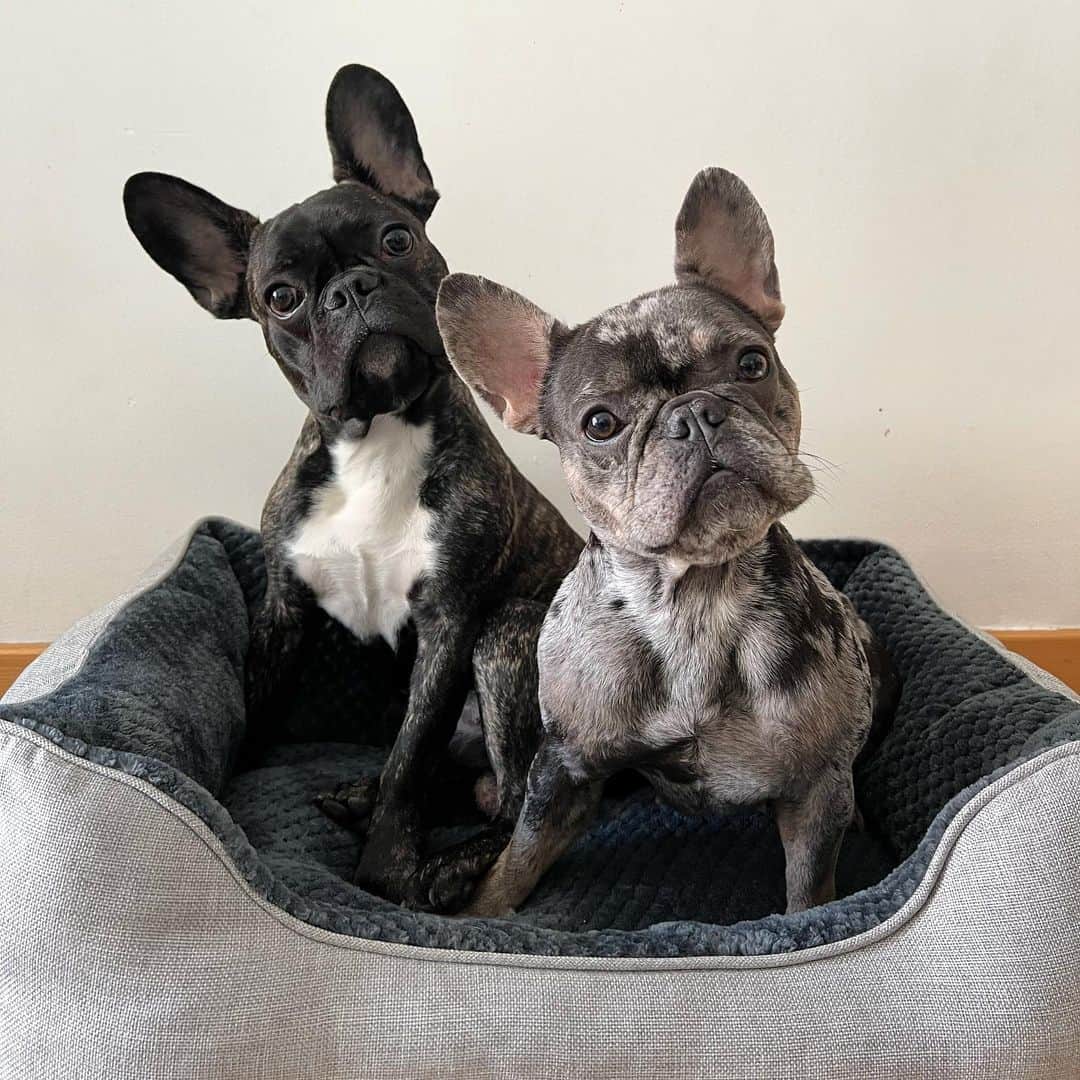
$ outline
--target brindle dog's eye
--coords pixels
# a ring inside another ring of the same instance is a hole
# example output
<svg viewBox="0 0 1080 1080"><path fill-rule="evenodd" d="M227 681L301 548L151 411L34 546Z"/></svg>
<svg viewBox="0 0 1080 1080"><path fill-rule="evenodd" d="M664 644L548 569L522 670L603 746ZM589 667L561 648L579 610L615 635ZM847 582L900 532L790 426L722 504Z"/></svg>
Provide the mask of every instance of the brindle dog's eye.
<svg viewBox="0 0 1080 1080"><path fill-rule="evenodd" d="M414 243L413 237L410 231L403 227L395 227L388 230L382 238L382 249L385 254L395 257L400 257L406 255L412 250Z"/></svg>
<svg viewBox="0 0 1080 1080"><path fill-rule="evenodd" d="M770 365L768 357L761 352L753 350L742 353L738 360L738 371L741 378L750 381L756 381L765 377L769 373Z"/></svg>
<svg viewBox="0 0 1080 1080"><path fill-rule="evenodd" d="M266 301L271 311L280 318L287 317L297 310L303 301L304 295L300 289L286 284L278 284L271 287L266 294Z"/></svg>
<svg viewBox="0 0 1080 1080"><path fill-rule="evenodd" d="M590 440L599 442L609 440L620 431L623 425L609 410L599 409L589 414L585 420L584 429L587 436Z"/></svg>

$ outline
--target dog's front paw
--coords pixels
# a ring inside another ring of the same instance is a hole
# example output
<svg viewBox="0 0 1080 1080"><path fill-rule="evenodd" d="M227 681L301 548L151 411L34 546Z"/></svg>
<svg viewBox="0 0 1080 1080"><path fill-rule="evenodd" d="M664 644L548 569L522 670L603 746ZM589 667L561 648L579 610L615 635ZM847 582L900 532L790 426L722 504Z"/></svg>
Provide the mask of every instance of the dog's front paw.
<svg viewBox="0 0 1080 1080"><path fill-rule="evenodd" d="M511 835L510 827L504 824L493 826L476 836L426 859L419 872L419 891L431 909L440 913L460 913L468 905L498 859Z"/></svg>
<svg viewBox="0 0 1080 1080"><path fill-rule="evenodd" d="M343 783L331 791L322 793L316 796L314 802L330 819L343 826L357 832L363 832L367 827L377 801L379 786L379 776L373 776Z"/></svg>
<svg viewBox="0 0 1080 1080"><path fill-rule="evenodd" d="M417 873L398 866L371 865L362 860L354 874L353 883L366 891L387 900L413 910L427 910L427 897L420 887Z"/></svg>
<svg viewBox="0 0 1080 1080"><path fill-rule="evenodd" d="M504 919L510 918L516 914L516 909L508 904L480 899L474 897L467 905L457 912L458 916L464 918Z"/></svg>
<svg viewBox="0 0 1080 1080"><path fill-rule="evenodd" d="M426 907L426 899L419 891L419 856L415 846L404 832L396 833L380 824L378 828L373 825L353 879L358 886L383 898L411 907Z"/></svg>
<svg viewBox="0 0 1080 1080"><path fill-rule="evenodd" d="M430 910L442 914L453 914L462 910L471 898L485 870L436 856L428 860L419 872L416 892Z"/></svg>

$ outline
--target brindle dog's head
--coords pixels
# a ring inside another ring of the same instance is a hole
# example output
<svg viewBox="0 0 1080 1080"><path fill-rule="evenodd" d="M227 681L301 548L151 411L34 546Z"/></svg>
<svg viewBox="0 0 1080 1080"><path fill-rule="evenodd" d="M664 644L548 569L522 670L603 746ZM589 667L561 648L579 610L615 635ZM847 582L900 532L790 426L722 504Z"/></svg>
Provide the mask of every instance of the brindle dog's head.
<svg viewBox="0 0 1080 1080"><path fill-rule="evenodd" d="M375 414L403 411L424 392L434 371L445 362L434 318L434 299L447 265L425 234L425 223L439 198L421 151L412 117L394 86L376 70L352 64L338 71L327 96L326 123L336 184L262 222L179 178L153 173L136 174L125 184L124 203L129 225L150 256L187 288L198 303L219 318L252 318L261 324L268 349L327 435L363 436Z"/></svg>
<svg viewBox="0 0 1080 1080"><path fill-rule="evenodd" d="M722 169L707 169L694 179L676 222L676 284L648 293L570 330L514 292L479 277L453 274L440 287L437 315L448 354L462 377L489 401L510 427L552 440L558 447L574 501L601 541L641 555L697 564L722 562L761 540L772 523L810 497L813 485L809 471L799 459L800 409L796 386L779 360L773 336L783 316L771 231L760 207L741 180Z"/></svg>

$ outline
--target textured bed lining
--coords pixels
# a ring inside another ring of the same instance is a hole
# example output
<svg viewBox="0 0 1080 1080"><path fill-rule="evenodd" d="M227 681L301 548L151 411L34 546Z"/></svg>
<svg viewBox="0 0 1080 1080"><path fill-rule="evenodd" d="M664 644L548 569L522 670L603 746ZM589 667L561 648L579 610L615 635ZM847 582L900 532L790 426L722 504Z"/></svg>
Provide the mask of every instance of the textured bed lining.
<svg viewBox="0 0 1080 1080"><path fill-rule="evenodd" d="M1078 703L1035 683L1001 654L937 608L900 557L888 548L861 542L811 542L806 549L835 583L845 589L886 642L906 680L895 727L858 774L858 795L872 832L848 838L839 882L854 893L831 905L795 916L763 915L782 898L782 858L774 830L764 814L749 811L731 818L687 819L637 793L607 803L601 820L549 876L527 906L510 922L452 920L409 912L371 897L346 881L356 856L356 840L315 812L309 797L335 777L377 770L384 748L354 742L386 743L390 732L365 729L363 702L372 696L371 676L381 660L328 620L313 633L287 729L305 742L275 747L257 768L234 774L233 767L243 734L242 673L249 615L264 586L258 536L232 523L212 519L196 528L185 553L159 584L136 594L81 644L86 654L78 667L55 646L64 678L52 691L25 701L28 689L48 689L51 649L0 706L0 716L37 731L70 752L150 781L207 822L255 891L310 925L370 939L476 951L587 956L679 956L777 953L835 942L874 927L897 911L916 889L943 831L959 808L999 773L1053 745L1080 738Z"/></svg>
<svg viewBox="0 0 1080 1080"><path fill-rule="evenodd" d="M976 818L996 797L1018 788L1023 791L1027 782L1049 766L1053 777L1080 758L1080 741L1056 746L1015 767L1004 769L999 777L961 805L941 837L923 877L907 903L887 919L864 933L809 949L771 954L692 956L656 958L499 954L430 948L360 938L318 928L296 918L252 889L249 881L239 872L231 855L201 819L154 786L141 779L65 751L51 740L22 726L0 720L0 749L5 735L41 748L47 755L135 789L193 832L221 864L248 898L288 930L319 943L375 955L442 964L474 963L488 967L529 968L565 972L646 972L759 970L781 968L854 952L882 941L904 928L930 900L942 874L946 871L954 849ZM1052 784L1064 793L1068 791L1068 780Z"/></svg>

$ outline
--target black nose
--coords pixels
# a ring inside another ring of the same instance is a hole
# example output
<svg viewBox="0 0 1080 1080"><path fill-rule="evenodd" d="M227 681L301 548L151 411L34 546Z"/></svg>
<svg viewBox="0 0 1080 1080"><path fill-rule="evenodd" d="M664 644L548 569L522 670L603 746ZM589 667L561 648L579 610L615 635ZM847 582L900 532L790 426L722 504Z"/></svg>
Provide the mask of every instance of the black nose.
<svg viewBox="0 0 1080 1080"><path fill-rule="evenodd" d="M382 283L381 274L377 269L365 266L353 269L334 278L327 286L324 292L323 307L327 310L336 310L347 306L351 299L359 306L365 297L377 289Z"/></svg>
<svg viewBox="0 0 1080 1080"><path fill-rule="evenodd" d="M671 400L666 408L666 414L662 418L661 430L667 438L694 441L702 440L711 446L716 441L721 427L727 419L729 411L727 403L709 392L696 392Z"/></svg>

